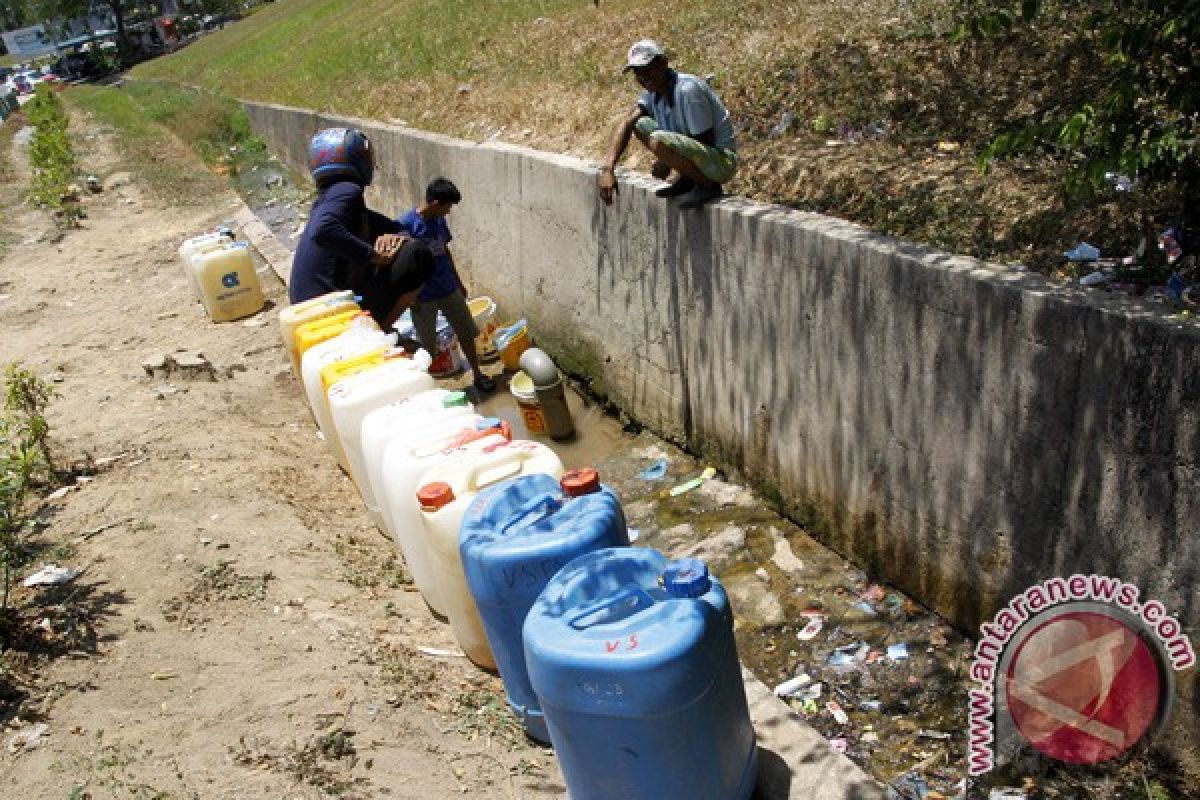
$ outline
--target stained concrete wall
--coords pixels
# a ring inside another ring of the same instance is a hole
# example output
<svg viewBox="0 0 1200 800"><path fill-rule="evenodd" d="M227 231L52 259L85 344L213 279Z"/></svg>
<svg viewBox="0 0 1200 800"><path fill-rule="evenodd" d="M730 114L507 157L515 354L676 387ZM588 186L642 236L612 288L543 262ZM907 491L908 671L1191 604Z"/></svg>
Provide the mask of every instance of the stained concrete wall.
<svg viewBox="0 0 1200 800"><path fill-rule="evenodd" d="M974 627L1020 590L1046 577L1090 571L1121 577L1178 612L1194 642L1200 643L1200 366L1198 326L1170 321L1136 302L1052 285L1037 276L891 239L839 220L736 199L686 214L652 196L652 183L626 175L616 205L606 208L596 198L593 167L576 159L495 143L478 144L357 120L375 142L380 169L369 199L379 209L396 212L416 204L428 179L443 174L455 180L466 198L451 218L455 254L473 289L495 296L505 317L527 316L537 341L624 411L659 432L744 472L825 542L965 626ZM302 171L308 138L316 129L349 121L293 109L247 104L251 119L278 152ZM1194 712L1200 703L1189 682L1183 692Z"/></svg>

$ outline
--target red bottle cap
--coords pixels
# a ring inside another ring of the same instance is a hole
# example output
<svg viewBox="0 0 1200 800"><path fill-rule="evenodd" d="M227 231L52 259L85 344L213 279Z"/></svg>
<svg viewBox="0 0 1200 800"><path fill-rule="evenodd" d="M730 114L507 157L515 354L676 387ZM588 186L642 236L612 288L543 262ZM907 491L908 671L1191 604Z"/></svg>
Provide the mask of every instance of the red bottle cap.
<svg viewBox="0 0 1200 800"><path fill-rule="evenodd" d="M420 487L416 494L421 510L431 512L436 511L454 501L455 497L451 486L444 482L434 482Z"/></svg>
<svg viewBox="0 0 1200 800"><path fill-rule="evenodd" d="M568 496L576 497L591 493L599 490L600 486L598 471L593 468L581 468L566 472L560 482L562 489Z"/></svg>

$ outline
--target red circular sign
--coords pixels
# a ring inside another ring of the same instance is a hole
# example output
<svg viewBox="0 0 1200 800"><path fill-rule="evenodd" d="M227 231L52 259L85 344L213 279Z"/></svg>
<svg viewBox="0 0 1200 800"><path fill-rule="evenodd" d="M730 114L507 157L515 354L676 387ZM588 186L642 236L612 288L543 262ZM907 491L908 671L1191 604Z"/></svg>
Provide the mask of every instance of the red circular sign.
<svg viewBox="0 0 1200 800"><path fill-rule="evenodd" d="M1165 701L1158 659L1136 629L1115 617L1098 611L1066 611L1059 613L1031 630L1019 644L1008 665L1003 684L1010 713L1018 730L1035 748L1050 757L1072 764L1096 764L1116 757L1132 748L1157 720Z"/></svg>

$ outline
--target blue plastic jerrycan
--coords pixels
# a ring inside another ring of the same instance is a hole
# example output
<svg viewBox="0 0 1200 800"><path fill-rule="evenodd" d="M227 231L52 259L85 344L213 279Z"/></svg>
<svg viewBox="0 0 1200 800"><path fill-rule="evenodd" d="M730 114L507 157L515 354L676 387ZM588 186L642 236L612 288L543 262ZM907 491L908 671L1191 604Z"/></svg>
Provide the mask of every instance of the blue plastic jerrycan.
<svg viewBox="0 0 1200 800"><path fill-rule="evenodd" d="M532 474L514 479L478 496L465 515L460 534L460 551L469 589L477 605L490 646L505 687L508 703L531 737L549 743L549 736L526 670L521 630L527 613L544 586L564 564L587 552L629 544L626 522L617 495L600 484L596 469L581 469L567 472L560 481L543 474Z"/></svg>
<svg viewBox="0 0 1200 800"><path fill-rule="evenodd" d="M736 651L730 606L723 587L696 558L673 561L650 549L632 547L597 551L571 561L549 582L527 616L523 632L527 666L572 800L747 800L755 788L758 755Z"/></svg>

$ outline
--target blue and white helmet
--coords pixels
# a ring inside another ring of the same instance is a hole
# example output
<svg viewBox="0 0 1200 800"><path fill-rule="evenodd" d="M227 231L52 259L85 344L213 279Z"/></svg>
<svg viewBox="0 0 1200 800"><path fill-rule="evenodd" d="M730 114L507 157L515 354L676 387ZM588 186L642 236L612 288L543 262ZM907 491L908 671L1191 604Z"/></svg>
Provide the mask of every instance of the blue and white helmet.
<svg viewBox="0 0 1200 800"><path fill-rule="evenodd" d="M364 186L370 185L373 177L374 161L368 138L362 131L352 128L333 128L320 131L311 140L309 148L309 166L311 177L319 189L338 181L349 180Z"/></svg>

